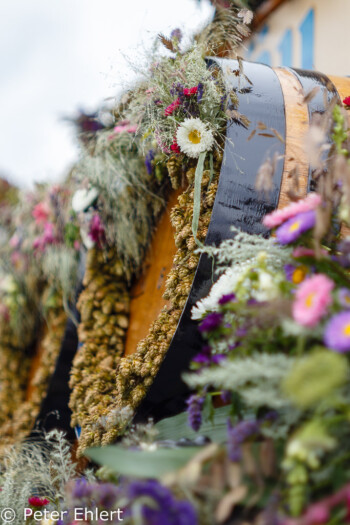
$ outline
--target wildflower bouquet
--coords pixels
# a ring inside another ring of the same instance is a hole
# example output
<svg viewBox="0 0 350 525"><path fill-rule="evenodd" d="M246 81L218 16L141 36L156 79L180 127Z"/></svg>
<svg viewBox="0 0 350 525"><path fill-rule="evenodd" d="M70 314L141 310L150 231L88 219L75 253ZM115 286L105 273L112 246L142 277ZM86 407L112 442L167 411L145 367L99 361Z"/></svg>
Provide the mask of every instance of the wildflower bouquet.
<svg viewBox="0 0 350 525"><path fill-rule="evenodd" d="M346 502L350 472L344 459L349 453L348 441L349 395L350 309L349 238L340 239L339 217L345 218L348 207L348 137L343 110L337 107L333 111L333 144L327 160L329 172L318 175L318 191L266 216L262 223L275 234L268 240L236 232L236 237L217 248L205 248L216 260L222 274L212 288L209 295L194 306L192 316L200 321L199 328L205 341L202 352L193 359L192 372L184 376L187 383L198 391L189 398L189 423L197 432L213 401L231 405L231 415L228 420L228 455L236 465L242 462L242 444L262 443L265 438L272 439L276 452L284 450L274 482L267 490L270 503L274 501L274 522L283 524L344 523L348 512ZM303 515L300 520L285 517Z"/></svg>

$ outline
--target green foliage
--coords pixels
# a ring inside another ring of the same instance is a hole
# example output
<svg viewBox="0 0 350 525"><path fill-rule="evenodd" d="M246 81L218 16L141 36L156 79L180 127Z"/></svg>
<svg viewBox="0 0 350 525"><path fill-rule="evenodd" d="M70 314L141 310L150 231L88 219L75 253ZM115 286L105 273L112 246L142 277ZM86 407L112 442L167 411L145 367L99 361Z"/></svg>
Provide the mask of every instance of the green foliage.
<svg viewBox="0 0 350 525"><path fill-rule="evenodd" d="M160 478L166 474L174 472L185 466L199 451L200 447L189 447L173 449L157 448L148 451L140 450L128 450L119 445L94 448L86 450L86 456L102 466L107 466L116 473L126 476L132 476L138 478Z"/></svg>
<svg viewBox="0 0 350 525"><path fill-rule="evenodd" d="M66 246L73 248L74 246L74 242L80 239L80 230L77 224L72 223L74 222L69 222L65 225L64 230L64 238Z"/></svg>
<svg viewBox="0 0 350 525"><path fill-rule="evenodd" d="M138 270L141 263L150 239L156 219L164 205L163 188L147 173L139 141L132 134L124 132L111 136L111 131L101 131L98 135L93 154L86 150L76 169L76 176L80 181L88 180L99 192L98 204L102 221L104 225L108 244L115 246L120 256L126 264Z"/></svg>
<svg viewBox="0 0 350 525"><path fill-rule="evenodd" d="M300 408L305 409L313 406L332 396L337 389L349 380L349 366L346 357L339 354L333 353L323 348L315 348L310 354L303 358L296 361L289 373L283 381L283 389L285 394Z"/></svg>
<svg viewBox="0 0 350 525"><path fill-rule="evenodd" d="M134 105L131 110L137 113L143 112L141 127L143 137L150 137L150 132L154 132L158 143L164 152L170 147L174 140L178 126L188 116L179 109L170 116L165 116L164 111L178 97L172 90L178 82L186 88L192 88L201 83L203 87L203 97L196 107L199 113L198 117L209 126L215 137L221 136L227 121L227 117L222 107L222 97L227 93L219 70L214 77L213 72L209 69L204 58L204 49L202 45L195 44L189 51L183 54L178 52L173 60L159 56L153 58L153 66L145 73L149 96L146 100L146 112L142 108L145 102L144 97L134 101Z"/></svg>
<svg viewBox="0 0 350 525"><path fill-rule="evenodd" d="M286 263L290 261L291 251L290 247L282 247L272 238L266 239L259 235L252 235L244 232L233 226L232 225L231 230L235 235L234 238L223 241L218 247L212 246L206 246L199 251L206 253L214 258L218 266L224 269L232 265L239 265L248 261L254 262L258 254L264 254L267 267L273 270L280 270Z"/></svg>
<svg viewBox="0 0 350 525"><path fill-rule="evenodd" d="M332 138L336 146L337 152L343 155L348 156L349 153L347 149L343 147L343 143L347 140L348 136L347 130L346 113L345 111L341 109L339 105L335 105L333 112L334 124Z"/></svg>
<svg viewBox="0 0 350 525"><path fill-rule="evenodd" d="M172 440L176 441L184 437L193 440L200 434L209 438L214 442L219 443L226 441L227 437L227 420L231 412L231 406L226 406L214 410L212 419L203 421L200 429L197 433L191 429L188 424L188 417L187 412L185 412L173 417L164 419L155 425L155 429L158 431L157 440Z"/></svg>
<svg viewBox="0 0 350 525"><path fill-rule="evenodd" d="M203 369L200 374L184 374L184 381L192 388L203 388L207 386L212 386L219 390L226 390L233 391L239 394L248 406L256 408L267 406L277 409L288 406L290 403L282 394L280 385L282 380L291 368L295 360L283 354L276 354L272 355L261 353L263 354L254 354L250 357L227 360L215 367Z"/></svg>
<svg viewBox="0 0 350 525"><path fill-rule="evenodd" d="M55 246L49 246L46 250L43 257L42 267L43 273L47 280L50 284L54 291L61 291L65 308L68 314L70 313L69 302L73 301L75 297L79 261L78 258L78 252L72 248L64 246L57 247Z"/></svg>

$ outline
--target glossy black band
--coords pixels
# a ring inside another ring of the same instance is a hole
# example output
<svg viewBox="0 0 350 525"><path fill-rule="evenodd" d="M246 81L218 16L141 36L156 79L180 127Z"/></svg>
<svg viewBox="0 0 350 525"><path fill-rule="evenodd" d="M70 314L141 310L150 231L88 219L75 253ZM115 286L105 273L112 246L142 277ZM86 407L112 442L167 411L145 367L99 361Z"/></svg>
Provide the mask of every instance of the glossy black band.
<svg viewBox="0 0 350 525"><path fill-rule="evenodd" d="M259 194L255 188L256 177L260 166L268 156L272 159L275 154L284 156L285 146L276 136L270 137L263 136L258 129L252 140L247 140L260 121L266 126L265 134L274 134L269 130L276 130L285 140L286 132L284 102L282 89L278 77L269 66L248 62L244 63L244 74L248 77L252 84L233 73L239 68L235 60L216 59L207 61L209 67L220 66L224 72L228 85L236 91L239 101L239 112L250 120L248 128L236 122L231 122L227 128L225 147L218 188L206 241L206 245L218 245L221 241L234 237L230 226L235 226L249 233L266 235L266 231L260 222L264 215L277 208L283 173L283 160L278 160L273 180L273 189L268 196ZM188 369L191 359L200 351L203 344L198 328L198 322L191 320L191 310L197 301L207 295L213 282L212 263L206 255L201 255L190 294L167 353L157 375L137 411L134 420L140 422L152 417L156 420L176 414L184 409L189 390L181 378L182 373Z"/></svg>

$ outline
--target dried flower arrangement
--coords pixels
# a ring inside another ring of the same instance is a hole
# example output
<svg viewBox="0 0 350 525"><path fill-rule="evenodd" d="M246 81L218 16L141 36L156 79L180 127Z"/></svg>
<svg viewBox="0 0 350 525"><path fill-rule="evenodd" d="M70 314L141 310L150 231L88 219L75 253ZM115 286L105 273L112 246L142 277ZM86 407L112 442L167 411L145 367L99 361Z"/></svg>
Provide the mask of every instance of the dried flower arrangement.
<svg viewBox="0 0 350 525"><path fill-rule="evenodd" d="M0 355L3 365L0 372L1 387L0 391L1 405L0 425L2 438L1 455L10 444L26 437L33 428L59 353L70 301L75 287L80 244L78 228L71 219L69 182L65 187L51 187L39 186L32 192L19 191L15 203L9 203L8 216L0 249L2 258L1 299L2 314L0 320L1 341ZM32 364L34 358L39 365L34 369Z"/></svg>
<svg viewBox="0 0 350 525"><path fill-rule="evenodd" d="M73 201L82 229L88 223L85 242L95 242L88 252L84 285L78 304L81 316L79 335L81 343L71 376L73 423L82 427L80 452L90 445L109 443L124 431L126 436L118 445L87 450L88 457L103 466L98 472L78 475L70 457L70 447L58 433L47 437L52 443L49 451L27 444L12 452L0 477L0 506L33 510L66 511L60 525L73 524L77 508L95 512L89 522L98 524L100 512L114 512L112 524L121 520L130 525L205 525L209 524L284 525L340 525L349 522L349 453L350 257L349 239L339 238L343 220L350 227L350 145L347 110L332 102L323 116L312 124L307 141L317 190L287 206L264 217L263 224L275 234L270 240L236 231L235 238L216 247L202 247L217 188L221 149L220 138L203 118L185 113L196 109L200 81L180 85L178 97L165 100L159 114L156 91L129 99L129 118L117 123L110 145L105 129L88 142L89 155L98 152L95 164L110 165L109 182L120 197L131 192L141 214L149 221L137 244L122 252L128 222L118 225L107 187L85 168L82 187ZM188 401L188 413L154 424L128 429L128 421L157 372L189 292L200 251L215 257L221 273L208 296L197 303L192 313L206 342L185 379L194 390ZM186 186L171 214L178 250L167 283L166 296L170 301L132 357L123 356L132 278L137 274L157 217L167 193L162 166L167 162L173 186L179 185L184 177ZM143 147L150 180L143 170L138 187L127 167L114 169L119 153L111 157L109 148L127 147L123 154L141 168ZM128 203L118 202L119 212L126 211L126 221L135 221L135 212ZM163 151L156 150L151 133L156 132ZM179 45L179 32L170 39L171 46ZM118 181L126 182L127 191L118 185ZM346 98L343 105L349 110L350 98ZM19 293L13 286L9 293Z"/></svg>
<svg viewBox="0 0 350 525"><path fill-rule="evenodd" d="M197 245L204 242L215 196L222 155L225 127L237 105L236 94L224 84L222 73L215 67L209 67L204 57L205 47L197 43L187 52L181 51L181 31L175 30L168 39L161 35L159 40L171 54L171 58L160 55L152 57L150 69L144 72L145 79L133 92L124 97L115 111L116 122L113 130L100 130L88 141L84 141L84 154L75 171L75 175L82 185L73 200L82 228L93 214L98 214L103 235L88 258L85 279L86 288L78 302L82 319L79 328L81 345L75 358L71 375L73 423L80 427L79 453L88 445L112 442L128 423L124 417L115 416L118 412L131 414L140 403L157 372L168 348L190 290L199 256L194 253ZM138 275L157 219L170 192L166 166L173 189L186 186L171 214L178 251L174 259L174 268L168 277L165 296L170 302L150 328L148 336L138 344L136 351L131 357L123 357L125 336L128 323L128 295L131 281ZM112 276L116 283L115 300L122 308L123 316L104 313L101 299ZM106 261L118 261L119 273L114 276L114 264ZM230 46L235 47L240 40L236 34ZM111 339L110 326L114 325L113 337L119 340Z"/></svg>

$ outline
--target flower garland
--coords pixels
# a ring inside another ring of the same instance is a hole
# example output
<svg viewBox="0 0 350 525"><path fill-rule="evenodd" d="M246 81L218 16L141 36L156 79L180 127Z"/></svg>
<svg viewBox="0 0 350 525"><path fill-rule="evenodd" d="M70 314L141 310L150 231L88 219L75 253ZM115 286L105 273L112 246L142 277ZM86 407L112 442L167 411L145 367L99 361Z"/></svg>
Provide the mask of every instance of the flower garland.
<svg viewBox="0 0 350 525"><path fill-rule="evenodd" d="M129 306L130 300L126 276L122 263L111 249L107 254L97 249L90 249L87 255L86 270L83 282L85 288L79 298L77 305L81 318L78 330L80 346L74 359L71 373L70 386L72 390L70 405L73 413L72 420L72 425L81 426L80 450L92 444L101 443L105 431L111 431L106 418L110 415L113 410L116 393L115 380L115 371L124 349L124 341L128 323ZM113 431L108 440L113 440Z"/></svg>
<svg viewBox="0 0 350 525"><path fill-rule="evenodd" d="M67 317L62 305L62 299L57 297L54 306L48 309L46 315L46 324L41 343L39 339L39 364L34 371L34 375L30 379L31 365L32 361L30 355L24 355L20 352L7 356L2 348L3 354L7 358L8 367L2 367L0 380L1 384L1 408L7 412L1 418L0 432L2 437L0 449L0 456L3 456L10 445L25 438L32 429L40 409L43 397L55 368L56 361L60 350Z"/></svg>
<svg viewBox="0 0 350 525"><path fill-rule="evenodd" d="M135 353L129 357L123 357L125 335L128 327L129 289L123 265L111 251L106 259L102 251L92 250L88 253L87 267L84 282L85 289L80 296L78 306L81 316L81 322L79 326L79 339L82 344L74 360L70 384L73 391L70 404L73 413L72 424L80 426L79 453L89 446L113 442L124 428L152 382L167 351L189 293L197 266L199 257L194 251L197 247L191 228L191 218L193 213L194 181L195 168L191 167L185 172L189 186L179 197L179 204L175 206L171 213L171 220L175 230L175 242L178 249L174 259L174 266L168 277L164 297L170 301L170 306L165 307L151 327L148 336L140 342ZM221 157L217 154L215 160L215 176L211 183L209 169L204 172L202 187L201 217L199 223L198 238L204 242L217 189L217 182Z"/></svg>

